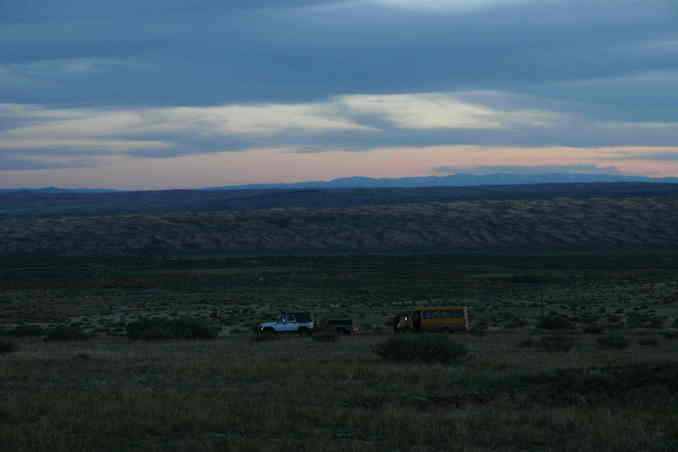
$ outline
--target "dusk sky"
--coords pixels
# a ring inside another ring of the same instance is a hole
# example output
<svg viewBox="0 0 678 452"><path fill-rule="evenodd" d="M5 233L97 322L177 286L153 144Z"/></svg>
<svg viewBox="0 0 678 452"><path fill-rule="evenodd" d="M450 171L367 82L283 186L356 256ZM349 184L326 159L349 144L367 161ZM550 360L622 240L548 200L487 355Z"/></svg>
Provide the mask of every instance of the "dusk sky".
<svg viewBox="0 0 678 452"><path fill-rule="evenodd" d="M134 189L184 188L255 183L319 180L354 176L395 177L497 172L575 172L678 177L678 0L115 0L0 0L0 187L88 187Z"/></svg>

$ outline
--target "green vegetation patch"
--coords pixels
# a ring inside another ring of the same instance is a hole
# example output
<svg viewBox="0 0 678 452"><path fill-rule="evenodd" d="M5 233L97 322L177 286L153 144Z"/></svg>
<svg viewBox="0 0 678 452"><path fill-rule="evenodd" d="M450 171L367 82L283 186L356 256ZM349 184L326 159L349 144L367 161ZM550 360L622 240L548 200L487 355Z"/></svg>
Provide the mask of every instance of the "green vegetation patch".
<svg viewBox="0 0 678 452"><path fill-rule="evenodd" d="M617 366L596 366L585 368L568 368L541 372L537 374L527 373L518 373L508 374L493 372L476 373L464 372L453 376L449 386L456 388L463 395L487 401L505 398L521 405L532 404L551 406L562 406L602 404L634 404L654 401L664 403L661 398L678 396L678 362L659 362ZM657 397L648 397L648 391L657 391Z"/></svg>
<svg viewBox="0 0 678 452"><path fill-rule="evenodd" d="M417 362L450 364L459 362L468 356L468 350L466 346L458 343L452 342L448 336L443 334L419 334L417 335L407 335L393 336L386 340L375 345L373 350L377 355L386 360L396 362Z"/></svg>
<svg viewBox="0 0 678 452"><path fill-rule="evenodd" d="M661 364L599 367L594 367L587 369L565 369L530 377L525 377L525 381L531 388L532 398L544 403L569 404L612 402L630 403L635 402L638 397L643 397L642 390L662 387L666 391L672 394L678 393L678 363L662 363Z"/></svg>
<svg viewBox="0 0 678 452"><path fill-rule="evenodd" d="M18 347L15 342L14 342L10 340L6 340L2 339L4 340L0 340L0 354L6 354L14 352L18 350Z"/></svg>
<svg viewBox="0 0 678 452"><path fill-rule="evenodd" d="M630 342L626 337L620 334L610 334L604 336L598 337L596 341L598 345L602 348L609 349L624 349L628 347Z"/></svg>
<svg viewBox="0 0 678 452"><path fill-rule="evenodd" d="M14 337L34 337L43 336L47 333L45 331L42 327L35 325L21 325L11 329L7 330L5 333L6 335Z"/></svg>
<svg viewBox="0 0 678 452"><path fill-rule="evenodd" d="M593 323L595 324L590 324L585 326L581 331L587 334L601 334L605 331L605 327L602 325L597 324Z"/></svg>
<svg viewBox="0 0 678 452"><path fill-rule="evenodd" d="M340 339L340 335L338 333L334 332L327 331L325 332L319 332L312 335L311 334L311 338L315 341L320 342L336 342Z"/></svg>
<svg viewBox="0 0 678 452"><path fill-rule="evenodd" d="M566 318L560 315L556 314L550 314L538 319L536 326L538 328L550 330L567 329L571 328L571 322Z"/></svg>
<svg viewBox="0 0 678 452"><path fill-rule="evenodd" d="M524 347L538 347L550 353L564 352L568 352L573 349L577 342L576 338L572 336L549 335L547 336L543 336L537 339L530 338L520 343L519 346Z"/></svg>
<svg viewBox="0 0 678 452"><path fill-rule="evenodd" d="M76 326L59 326L48 331L45 340L48 341L76 341L85 340L89 338L89 337L80 327Z"/></svg>
<svg viewBox="0 0 678 452"><path fill-rule="evenodd" d="M637 340L639 341L637 341L639 345L656 347L660 345L659 341L657 337L651 336L653 337L641 338Z"/></svg>
<svg viewBox="0 0 678 452"><path fill-rule="evenodd" d="M201 320L189 318L181 319L145 319L134 322L127 325L127 335L130 339L141 340L180 339L211 339L217 336L216 332Z"/></svg>

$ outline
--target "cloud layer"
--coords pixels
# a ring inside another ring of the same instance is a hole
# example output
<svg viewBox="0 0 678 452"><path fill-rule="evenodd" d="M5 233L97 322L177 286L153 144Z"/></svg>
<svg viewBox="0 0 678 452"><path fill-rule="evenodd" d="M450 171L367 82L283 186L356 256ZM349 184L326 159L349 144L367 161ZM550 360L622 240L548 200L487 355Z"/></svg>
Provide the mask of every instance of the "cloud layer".
<svg viewBox="0 0 678 452"><path fill-rule="evenodd" d="M625 164L650 174L665 173L651 168L674 161L673 148L678 142L678 8L673 0L416 0L303 0L195 1L189 0L94 2L82 0L35 0L24 2L3 2L0 11L0 151L0 171L26 173L40 169L96 169L109 159L178 158L229 153L231 159L265 148L306 155L333 152L369 154L381 149L477 146L532 149L535 165L543 165L538 148L659 148L663 151L616 154L610 158L619 172ZM592 162L568 162L574 172ZM466 167L476 166L473 154L467 154ZM296 177L316 179L313 173Z"/></svg>

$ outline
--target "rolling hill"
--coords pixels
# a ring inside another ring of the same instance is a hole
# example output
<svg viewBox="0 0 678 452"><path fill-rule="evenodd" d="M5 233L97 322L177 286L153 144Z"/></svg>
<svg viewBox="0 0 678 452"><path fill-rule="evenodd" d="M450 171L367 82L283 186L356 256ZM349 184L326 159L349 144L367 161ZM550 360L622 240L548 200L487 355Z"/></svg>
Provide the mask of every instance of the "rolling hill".
<svg viewBox="0 0 678 452"><path fill-rule="evenodd" d="M131 255L226 254L435 253L499 250L617 250L627 248L661 249L678 247L678 196L620 197L559 197L551 199L496 199L369 205L335 208L278 208L240 211L151 213L85 217L69 216L42 218L15 218L0 221L0 255Z"/></svg>
<svg viewBox="0 0 678 452"><path fill-rule="evenodd" d="M275 208L345 208L374 205L391 205L421 203L442 203L462 201L495 200L550 200L564 197L576 199L678 196L678 184L664 183L627 182L623 183L590 183L476 186L461 187L379 188L336 188L209 190L179 190L83 193L77 192L27 191L0 193L0 219L66 216L91 216L150 213L189 212L245 211Z"/></svg>

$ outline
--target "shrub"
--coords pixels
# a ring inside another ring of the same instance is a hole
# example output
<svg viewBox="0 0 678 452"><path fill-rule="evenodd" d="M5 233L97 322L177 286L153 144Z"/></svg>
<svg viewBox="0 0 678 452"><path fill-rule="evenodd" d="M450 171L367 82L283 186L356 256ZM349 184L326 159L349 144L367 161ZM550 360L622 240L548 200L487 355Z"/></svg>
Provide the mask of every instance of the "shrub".
<svg viewBox="0 0 678 452"><path fill-rule="evenodd" d="M67 341L86 340L88 337L86 333L79 327L75 326L60 326L52 329L48 331L45 340L48 341Z"/></svg>
<svg viewBox="0 0 678 452"><path fill-rule="evenodd" d="M649 328L662 328L666 320L666 317L658 316L656 317L652 317L646 322L646 326Z"/></svg>
<svg viewBox="0 0 678 452"><path fill-rule="evenodd" d="M574 346L576 342L575 338L571 336L544 336L539 339L538 344L541 347L546 351L550 353L561 352L567 352L571 350Z"/></svg>
<svg viewBox="0 0 678 452"><path fill-rule="evenodd" d="M601 334L603 333L605 328L601 325L597 324L592 324L588 325L583 328L583 332L589 334Z"/></svg>
<svg viewBox="0 0 678 452"><path fill-rule="evenodd" d="M622 335L618 334L611 334L599 337L597 340L598 345L602 348L613 349L624 349L628 347L629 343L628 339Z"/></svg>
<svg viewBox="0 0 678 452"><path fill-rule="evenodd" d="M41 336L45 335L45 330L41 327L37 325L31 325L27 324L18 326L13 329L6 331L6 335L16 337L26 337Z"/></svg>
<svg viewBox="0 0 678 452"><path fill-rule="evenodd" d="M571 328L571 324L569 320L562 316L552 313L540 318L537 322L536 327L542 329L554 330L559 329L566 329Z"/></svg>
<svg viewBox="0 0 678 452"><path fill-rule="evenodd" d="M281 336L277 334L269 334L255 333L252 337L252 341L255 342L262 342L278 340Z"/></svg>
<svg viewBox="0 0 678 452"><path fill-rule="evenodd" d="M216 332L211 329L205 322L197 319L183 318L185 319L144 319L128 324L126 329L127 335L130 339L141 340L175 339L211 339L216 337Z"/></svg>
<svg viewBox="0 0 678 452"><path fill-rule="evenodd" d="M668 329L669 330L665 330L660 333L664 338L669 339L674 339L678 338L678 330L674 330Z"/></svg>
<svg viewBox="0 0 678 452"><path fill-rule="evenodd" d="M645 338L641 338L637 341L639 345L648 346L658 346L659 342L658 338L654 337L647 337Z"/></svg>
<svg viewBox="0 0 678 452"><path fill-rule="evenodd" d="M311 334L311 338L315 341L322 342L335 342L339 340L340 339L340 335L338 333L334 332L327 331L325 332L319 332L312 335Z"/></svg>
<svg viewBox="0 0 678 452"><path fill-rule="evenodd" d="M487 333L487 331L486 330L479 327L474 327L469 330L468 329L468 334L473 335L471 336L481 337L485 336Z"/></svg>
<svg viewBox="0 0 678 452"><path fill-rule="evenodd" d="M419 335L406 335L394 336L381 343L376 344L373 350L377 355L389 361L400 362L412 362L417 361L430 363L437 362L446 364L461 360L467 356L468 352L467 348L462 344L453 343L447 335L437 334L423 334Z"/></svg>
<svg viewBox="0 0 678 452"><path fill-rule="evenodd" d="M505 323L504 327L508 329L513 329L525 327L528 323L526 319L520 318L512 318Z"/></svg>
<svg viewBox="0 0 678 452"><path fill-rule="evenodd" d="M13 341L9 340L0 340L0 354L6 354L14 352L18 350L18 346Z"/></svg>
<svg viewBox="0 0 678 452"><path fill-rule="evenodd" d="M531 338L528 338L518 343L518 347L525 348L529 348L534 347L537 343L538 342Z"/></svg>
<svg viewBox="0 0 678 452"><path fill-rule="evenodd" d="M612 366L566 369L560 369L529 375L525 374L510 378L503 377L501 384L506 388L510 388L514 391L519 388L523 389L528 400L550 406L595 406L602 403L608 404L612 403L633 404L660 401L667 393L674 394L677 388L678 366L671 362L650 364L646 363L631 365Z"/></svg>

